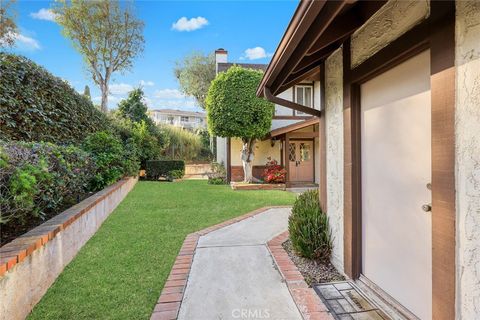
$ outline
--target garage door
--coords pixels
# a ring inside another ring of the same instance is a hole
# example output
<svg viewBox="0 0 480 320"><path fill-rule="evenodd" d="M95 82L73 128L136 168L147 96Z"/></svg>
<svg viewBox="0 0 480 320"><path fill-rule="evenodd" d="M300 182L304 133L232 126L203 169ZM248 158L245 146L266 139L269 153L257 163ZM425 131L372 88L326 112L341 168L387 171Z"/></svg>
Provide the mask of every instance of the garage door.
<svg viewBox="0 0 480 320"><path fill-rule="evenodd" d="M367 82L361 86L362 209L362 274L419 318L424 319L431 319L432 289L432 272L431 213L428 206L431 201L430 183L431 179L431 107L430 84L430 52L426 51Z"/></svg>

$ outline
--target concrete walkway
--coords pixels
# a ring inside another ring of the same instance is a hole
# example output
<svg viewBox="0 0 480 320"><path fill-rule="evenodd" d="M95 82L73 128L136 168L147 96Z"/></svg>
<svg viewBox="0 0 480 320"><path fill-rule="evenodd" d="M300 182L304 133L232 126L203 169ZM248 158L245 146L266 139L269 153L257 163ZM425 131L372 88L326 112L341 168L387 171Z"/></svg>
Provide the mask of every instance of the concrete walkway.
<svg viewBox="0 0 480 320"><path fill-rule="evenodd" d="M271 319L298 320L302 319L297 307L279 273L266 246L266 242L287 229L288 217L291 209L285 208L276 208L207 234L199 239L179 314L177 319L188 320L244 319Z"/></svg>

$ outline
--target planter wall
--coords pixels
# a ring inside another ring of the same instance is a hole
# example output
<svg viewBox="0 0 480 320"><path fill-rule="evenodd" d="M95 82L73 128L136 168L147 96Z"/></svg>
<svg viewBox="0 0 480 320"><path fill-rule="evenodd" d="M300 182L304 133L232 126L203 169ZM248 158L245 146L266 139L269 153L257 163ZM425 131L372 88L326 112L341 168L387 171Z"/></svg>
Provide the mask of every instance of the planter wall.
<svg viewBox="0 0 480 320"><path fill-rule="evenodd" d="M194 163L190 164L186 164L185 167L185 174L184 178L187 179L208 179L208 174L212 172L210 163Z"/></svg>
<svg viewBox="0 0 480 320"><path fill-rule="evenodd" d="M137 178L126 178L107 188L95 194L0 248L0 319L24 319L39 301L58 276L83 246L95 233L109 215L132 189L138 180Z"/></svg>

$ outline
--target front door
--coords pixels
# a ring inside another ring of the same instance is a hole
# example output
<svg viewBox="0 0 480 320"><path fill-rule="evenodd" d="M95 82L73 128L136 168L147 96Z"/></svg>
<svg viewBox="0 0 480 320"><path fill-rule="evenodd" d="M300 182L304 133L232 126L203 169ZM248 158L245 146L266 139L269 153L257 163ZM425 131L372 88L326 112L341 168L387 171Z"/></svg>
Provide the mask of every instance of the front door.
<svg viewBox="0 0 480 320"><path fill-rule="evenodd" d="M289 141L289 182L307 182L311 183L314 179L313 170L313 141Z"/></svg>
<svg viewBox="0 0 480 320"><path fill-rule="evenodd" d="M420 319L432 319L432 267L431 214L430 210L431 196L430 186L431 176L431 103L430 80L430 52L426 51L363 84L361 88L361 132L362 194L362 274Z"/></svg>

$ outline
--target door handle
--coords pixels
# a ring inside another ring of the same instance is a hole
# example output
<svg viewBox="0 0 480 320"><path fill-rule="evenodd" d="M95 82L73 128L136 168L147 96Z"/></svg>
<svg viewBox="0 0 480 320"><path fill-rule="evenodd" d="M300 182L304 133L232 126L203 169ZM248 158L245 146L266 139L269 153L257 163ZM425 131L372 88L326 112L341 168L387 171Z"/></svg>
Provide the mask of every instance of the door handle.
<svg viewBox="0 0 480 320"><path fill-rule="evenodd" d="M431 212L432 208L431 204L425 204L423 205L422 206L422 210L425 212Z"/></svg>

